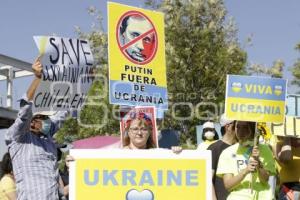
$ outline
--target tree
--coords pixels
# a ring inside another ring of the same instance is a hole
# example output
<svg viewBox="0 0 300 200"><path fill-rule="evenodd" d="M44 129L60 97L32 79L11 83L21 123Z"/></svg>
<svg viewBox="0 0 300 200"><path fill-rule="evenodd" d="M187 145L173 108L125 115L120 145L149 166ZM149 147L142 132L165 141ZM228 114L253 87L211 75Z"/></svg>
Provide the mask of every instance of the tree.
<svg viewBox="0 0 300 200"><path fill-rule="evenodd" d="M208 119L216 120L220 114L220 105L224 104L226 77L227 74L246 74L246 54L241 48L237 40L236 33L237 30L232 20L226 21L226 10L224 6L224 2L220 0L165 0L161 2L157 2L153 0L148 0L146 4L165 13L166 52L167 68L167 76L170 108L166 115L163 126L175 128L181 131L181 138L182 142L189 141L196 142L195 126L198 125ZM180 117L186 117L186 120L175 120ZM181 103L183 106L175 106Z"/></svg>
<svg viewBox="0 0 300 200"><path fill-rule="evenodd" d="M295 85L300 86L300 58L298 58L297 61L296 61L291 69L292 75L293 73L294 79L292 80L292 84ZM299 53L300 51L300 43L298 43L295 48ZM299 90L296 92L300 92Z"/></svg>
<svg viewBox="0 0 300 200"><path fill-rule="evenodd" d="M282 60L278 59L274 61L272 66L271 67L265 66L261 64L253 64L248 68L248 72L251 74L258 75L269 75L274 78L282 78L283 76L283 70L285 66L285 64Z"/></svg>
<svg viewBox="0 0 300 200"><path fill-rule="evenodd" d="M224 102L225 92L226 74L246 74L246 54L240 46L237 40L236 34L237 30L232 20L226 18L226 11L223 0L165 0L156 2L155 0L147 0L145 5L165 13L166 58L169 99L169 109L166 113L164 121L164 126L181 131L181 142L191 144L196 142L196 125L203 123L204 119L210 119L215 120L221 114ZM118 133L119 129L118 120L113 118L114 110L118 109L114 106L109 105L108 100L107 89L104 84L106 80L98 78L90 91L88 100L89 104L95 102L106 106L106 108L97 106L89 105L84 108L80 114L79 131L74 134L76 138L88 137L89 135ZM98 21L97 26L95 25L90 33L83 33L78 29L79 37L89 39L95 58L95 62L100 67L97 72L107 78L107 36L101 27L101 16L93 7L88 10ZM100 123L104 126L98 127L87 127L83 124L97 124ZM76 125L69 123L73 126L65 130L72 130ZM106 116L105 108L108 113Z"/></svg>
<svg viewBox="0 0 300 200"><path fill-rule="evenodd" d="M86 104L78 114L78 119L72 118L68 119L62 129L55 135L58 142L71 142L78 139L85 138L97 135L105 135L118 134L119 130L119 121L113 116L116 112L113 110L118 110L118 106L109 105L108 94L108 76L107 53L107 33L104 32L102 25L102 20L101 13L92 6L88 8L88 13L93 17L96 22L92 24L90 32L86 33L81 31L80 27L76 27L76 31L79 37L79 38L88 40L94 57L94 65L96 68L94 82L89 91Z"/></svg>

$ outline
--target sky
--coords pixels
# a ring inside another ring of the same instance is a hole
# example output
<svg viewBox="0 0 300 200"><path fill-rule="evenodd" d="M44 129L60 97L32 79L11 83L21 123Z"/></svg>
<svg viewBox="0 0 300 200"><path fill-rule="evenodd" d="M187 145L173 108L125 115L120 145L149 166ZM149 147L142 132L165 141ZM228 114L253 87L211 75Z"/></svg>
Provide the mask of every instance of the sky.
<svg viewBox="0 0 300 200"><path fill-rule="evenodd" d="M38 53L38 51L33 40L33 35L55 35L65 37L77 37L75 30L75 26L79 26L84 31L89 31L94 18L88 15L87 8L93 5L103 13L103 25L106 30L107 22L106 0L91 0L87 1L79 0L53 0L49 1L33 0L20 1L14 0L9 1L1 1L0 6L0 54L2 54L20 59L29 62L33 62ZM228 16L232 16L235 19L238 30L238 38L241 45L248 54L248 63L257 63L269 66L277 59L282 59L288 67L292 66L296 59L300 57L300 53L294 50L295 45L300 42L300 0L294 0L284 1L280 0L225 0L225 5L228 11ZM18 98L25 92L31 81L30 77L25 78L19 78L14 81L14 99ZM144 5L142 0L115 0L114 2L140 7ZM3 97L6 86L4 81L0 81L0 97L5 104ZM245 46L245 41L248 36L252 36L252 46ZM0 157L4 147L1 141L3 131L0 131ZM291 74L285 69L284 78L291 79ZM294 93L297 87L289 87L289 93Z"/></svg>
<svg viewBox="0 0 300 200"><path fill-rule="evenodd" d="M280 59L285 62L284 78L290 80L292 79L292 75L288 69L292 66L299 57L300 59L300 53L295 50L296 43L300 43L300 15L299 11L300 5L300 1L296 0L283 1L281 0L243 0L239 1L235 0L226 0L225 3L228 11L228 15L234 17L238 31L238 37L241 44L245 49L248 55L248 62L262 64L266 66L271 66L275 60ZM250 36L252 37L252 45L250 46L245 45L245 39ZM298 88L289 86L288 93L294 93L300 89Z"/></svg>

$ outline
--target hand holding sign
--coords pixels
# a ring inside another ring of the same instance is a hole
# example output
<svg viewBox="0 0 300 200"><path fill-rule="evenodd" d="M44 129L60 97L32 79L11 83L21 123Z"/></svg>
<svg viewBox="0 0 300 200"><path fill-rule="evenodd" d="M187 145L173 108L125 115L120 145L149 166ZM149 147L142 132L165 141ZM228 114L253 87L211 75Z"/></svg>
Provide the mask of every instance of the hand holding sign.
<svg viewBox="0 0 300 200"><path fill-rule="evenodd" d="M32 68L36 77L40 79L41 79L42 75L42 65L40 60L41 56L39 56L39 58L38 56L32 66Z"/></svg>

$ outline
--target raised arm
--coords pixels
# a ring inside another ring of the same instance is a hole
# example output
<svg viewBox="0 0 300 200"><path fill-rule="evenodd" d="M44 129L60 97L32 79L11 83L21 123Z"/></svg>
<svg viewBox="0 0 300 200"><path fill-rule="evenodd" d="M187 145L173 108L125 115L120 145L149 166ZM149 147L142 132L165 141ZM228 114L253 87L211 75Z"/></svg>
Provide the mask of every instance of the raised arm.
<svg viewBox="0 0 300 200"><path fill-rule="evenodd" d="M41 77L42 66L40 62L40 58L38 57L32 66L35 76L35 78L28 89L25 97L23 97L20 101L20 110L18 114L17 118L14 123L8 130L5 136L6 143L9 144L13 141L20 141L23 135L30 130L30 124L32 117L32 104L31 100L33 99L35 92L40 83Z"/></svg>
<svg viewBox="0 0 300 200"><path fill-rule="evenodd" d="M276 143L276 147L275 149L276 153L276 157L279 161L283 163L287 163L287 162L292 160L292 155L291 138L289 137L284 137L280 138L282 139L281 141Z"/></svg>
<svg viewBox="0 0 300 200"><path fill-rule="evenodd" d="M33 72L34 70L35 77L33 81L28 89L26 95L27 93L27 97L28 101L32 101L35 94L35 92L39 85L41 81L42 73L42 65L40 59L40 57L38 57L35 61L33 65L32 66Z"/></svg>

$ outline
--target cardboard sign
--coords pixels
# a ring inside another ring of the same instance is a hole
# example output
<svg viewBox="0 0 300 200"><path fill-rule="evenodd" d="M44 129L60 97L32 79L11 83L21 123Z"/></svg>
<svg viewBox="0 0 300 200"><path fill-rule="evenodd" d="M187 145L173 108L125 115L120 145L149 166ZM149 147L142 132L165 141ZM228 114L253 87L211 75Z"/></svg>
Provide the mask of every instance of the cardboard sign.
<svg viewBox="0 0 300 200"><path fill-rule="evenodd" d="M285 113L286 84L286 80L282 79L249 76L227 75L225 111L226 118L236 120L246 121L263 122L274 122L279 123L283 122Z"/></svg>
<svg viewBox="0 0 300 200"><path fill-rule="evenodd" d="M298 116L299 118L300 114L300 95L293 94L289 94L288 96L287 94L286 103L286 115L293 116Z"/></svg>
<svg viewBox="0 0 300 200"><path fill-rule="evenodd" d="M137 134L134 132L138 131L142 132L142 130L130 130L128 130L132 128L131 122L136 119L145 123L148 128L144 130L151 133L149 136L147 143L151 144L152 148L156 148L158 147L158 143L157 132L156 123L155 108L153 107L121 107L120 114L121 118L120 127L122 146L125 147L129 145L128 143L130 139L129 132L130 131L133 133L131 134ZM144 137L146 133L143 133Z"/></svg>
<svg viewBox="0 0 300 200"><path fill-rule="evenodd" d="M48 36L35 36L34 39L40 53L42 65L43 65L42 80L35 94L34 101L33 100L35 111L54 111L70 109L77 109L81 107L85 101L89 89L94 80L93 76L93 56L88 41L83 40Z"/></svg>
<svg viewBox="0 0 300 200"><path fill-rule="evenodd" d="M163 13L156 12L115 3L108 2L108 21L109 27L108 32L109 36L108 40L109 46L108 52L109 66L110 91L109 95L111 104L135 106L155 106L156 108L167 109L168 105L167 98L166 66L165 61L164 24L164 17Z"/></svg>
<svg viewBox="0 0 300 200"><path fill-rule="evenodd" d="M284 123L271 123L271 131L274 135L281 136L299 137L300 135L300 117L286 116L285 119Z"/></svg>
<svg viewBox="0 0 300 200"><path fill-rule="evenodd" d="M177 155L171 151L163 149L147 150L71 150L70 153L76 160L70 164L70 199L77 200L96 200L100 199L105 200L165 200L167 199L178 200L189 199L187 200L211 199L211 158L210 151L203 152L191 150L186 150Z"/></svg>

